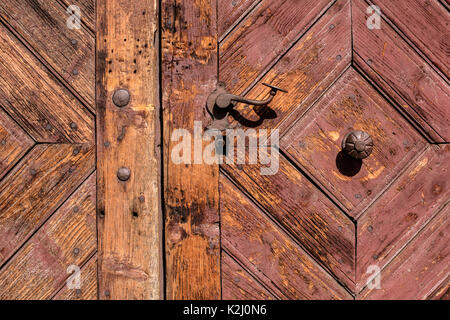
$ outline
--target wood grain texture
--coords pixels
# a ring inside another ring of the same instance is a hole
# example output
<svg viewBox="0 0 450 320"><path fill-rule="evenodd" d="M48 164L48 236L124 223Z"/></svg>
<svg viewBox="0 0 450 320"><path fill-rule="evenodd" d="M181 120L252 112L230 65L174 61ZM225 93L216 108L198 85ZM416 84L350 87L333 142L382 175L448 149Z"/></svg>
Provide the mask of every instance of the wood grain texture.
<svg viewBox="0 0 450 320"><path fill-rule="evenodd" d="M450 173L448 169L448 165L450 158L450 149L448 145L441 148L431 146L420 156L374 205L370 207L364 215L358 221L357 275L358 291L363 288L369 275L366 271L369 265L376 264L382 269L403 247L435 214L442 206L450 200L450 190L448 186L450 179Z"/></svg>
<svg viewBox="0 0 450 320"><path fill-rule="evenodd" d="M327 89L351 63L352 54L351 50L350 5L349 1L337 1L326 12L303 36L286 54L281 56L279 60L246 95L247 98L261 100L267 98L269 91L267 87L261 85L261 83L269 83L280 87L288 91L288 93L278 93L268 106L267 110L242 104L236 106L234 115L235 123L248 127L254 127L272 129L278 128L281 136L293 121L301 117L306 110L310 107L318 97L324 93ZM240 89L234 87L233 81L221 73L221 80L225 81L232 92L240 92ZM255 78L251 74L242 74L242 78L252 82ZM256 56L265 54L251 51L247 54ZM295 7L302 7L301 2L295 2ZM235 75L237 71L231 68L230 73ZM229 65L225 60L222 69Z"/></svg>
<svg viewBox="0 0 450 320"><path fill-rule="evenodd" d="M248 272L241 266L228 254L224 251L222 251L222 298L225 300L272 300L277 298L265 288Z"/></svg>
<svg viewBox="0 0 450 320"><path fill-rule="evenodd" d="M94 141L94 118L72 94L59 83L56 79L4 26L0 25L0 55L1 59L0 66L0 103L10 116L37 142L81 143Z"/></svg>
<svg viewBox="0 0 450 320"><path fill-rule="evenodd" d="M81 279L81 289L69 289L66 285L51 299L56 300L96 300L98 292L97 279L97 256L96 254L84 265L83 265L80 271Z"/></svg>
<svg viewBox="0 0 450 320"><path fill-rule="evenodd" d="M369 16L366 12L367 5L362 1L354 1L352 8L354 49L356 54L361 57L361 68L373 78L372 73L379 74L383 81L376 81L388 93L393 90L405 101L397 101L398 105L427 132L431 139L437 142L450 141L450 132L448 124L450 120L450 112L448 107L450 103L450 85L428 65L388 24L384 23L382 28L378 30L369 30L366 25L366 20ZM393 94L394 100L397 95Z"/></svg>
<svg viewBox="0 0 450 320"><path fill-rule="evenodd" d="M95 38L86 28L74 29L68 29L66 20L71 16L66 12L67 8L56 1L34 0L9 0L0 2L0 16L3 21L14 29L33 51L43 58L48 65L78 94L92 112L95 112L95 59L94 55L95 49ZM71 44L74 39L77 44ZM76 1L70 4L77 5Z"/></svg>
<svg viewBox="0 0 450 320"><path fill-rule="evenodd" d="M216 0L162 0L162 75L164 134L164 168L165 188L164 193L166 209L165 229L166 249L166 298L171 299L219 299L221 295L220 280L220 257L218 203L218 165L198 164L175 164L171 159L172 149L179 143L171 139L172 132L176 129L184 129L193 134L194 121L201 121L204 128L211 119L205 110L206 98L215 88L217 77L217 47Z"/></svg>
<svg viewBox="0 0 450 320"><path fill-rule="evenodd" d="M242 18L252 10L261 0L218 0L218 31L219 39L223 39L227 34L240 20Z"/></svg>
<svg viewBox="0 0 450 320"><path fill-rule="evenodd" d="M442 283L437 286L436 289L431 292L426 298L428 300L450 300L450 275L442 281Z"/></svg>
<svg viewBox="0 0 450 320"><path fill-rule="evenodd" d="M450 33L448 23L450 19L450 13L444 6L437 1L419 0L371 0L370 2L380 7L382 13L399 28L406 37L411 41L448 77L450 76Z"/></svg>
<svg viewBox="0 0 450 320"><path fill-rule="evenodd" d="M99 299L161 299L163 295L162 270L162 219L160 197L159 163L160 159L159 144L158 45L158 4L156 0L132 1L119 0L115 1L99 0L97 6L97 126L98 191L97 204L99 218ZM119 108L112 103L112 96L116 90L121 88L129 90L131 102L125 107ZM132 173L128 181L118 181L117 172L120 167L128 167Z"/></svg>
<svg viewBox="0 0 450 320"><path fill-rule="evenodd" d="M41 144L34 147L30 152L0 183L0 265L6 262L9 257L39 228L81 183L92 173L95 167L95 148L91 145L47 145Z"/></svg>
<svg viewBox="0 0 450 320"><path fill-rule="evenodd" d="M72 265L81 266L92 254L96 249L95 189L95 174L92 174L80 187L50 218L0 271L0 299L49 299L64 283L68 277L67 268ZM3 221L0 225L4 227Z"/></svg>
<svg viewBox="0 0 450 320"><path fill-rule="evenodd" d="M0 108L0 180L34 144L34 142L12 119Z"/></svg>
<svg viewBox="0 0 450 320"><path fill-rule="evenodd" d="M389 103L385 100L353 69L349 69L302 119L301 118L281 140L281 148L287 152L290 157L318 181L348 212L353 217L358 217L363 209L368 205L399 175L406 165L416 157L418 152L425 149L425 141L395 110ZM374 142L374 149L371 155L362 161L355 161L341 152L341 143L344 136L353 130L361 130L367 132L372 138Z"/></svg>
<svg viewBox="0 0 450 320"><path fill-rule="evenodd" d="M71 5L75 5L79 7L81 10L81 20L83 24L85 24L88 29L89 29L94 35L96 26L95 23L95 18L96 20L95 12L96 0L59 0L64 7L66 8Z"/></svg>
<svg viewBox="0 0 450 320"><path fill-rule="evenodd" d="M220 183L221 197L221 228L222 244L229 253L239 252L246 261L240 261L243 265L254 266L267 277L283 294L286 299L352 299L351 295L340 285L306 253L239 191L235 187L228 179L221 175Z"/></svg>
<svg viewBox="0 0 450 320"><path fill-rule="evenodd" d="M223 168L233 180L264 208L276 220L289 232L293 235L305 249L352 290L354 290L355 268L355 224L340 210L304 176L283 157L279 155L279 169L274 175L261 175L261 164L248 164L240 166L232 165L224 165ZM273 148L271 152L276 152Z"/></svg>
<svg viewBox="0 0 450 320"><path fill-rule="evenodd" d="M220 45L220 61L219 68L220 80L225 82L229 90L236 94L242 94L260 74L268 68L275 58L279 57L312 24L317 16L332 2L328 0L305 0L300 2L295 0L265 0L241 22Z"/></svg>
<svg viewBox="0 0 450 320"><path fill-rule="evenodd" d="M366 288L358 297L358 299L407 299L409 300L424 299L433 291L434 287L449 276L450 272L450 261L449 248L448 244L450 239L449 231L450 217L450 206L448 205L438 213L402 251L402 252L393 259L388 266L381 271L381 289L372 289Z"/></svg>

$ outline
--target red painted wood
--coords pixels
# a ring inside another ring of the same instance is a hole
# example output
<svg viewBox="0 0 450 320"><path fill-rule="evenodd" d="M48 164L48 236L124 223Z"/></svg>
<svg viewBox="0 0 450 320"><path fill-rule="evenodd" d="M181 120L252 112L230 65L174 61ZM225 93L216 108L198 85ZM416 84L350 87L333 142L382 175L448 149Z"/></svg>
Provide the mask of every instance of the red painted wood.
<svg viewBox="0 0 450 320"><path fill-rule="evenodd" d="M219 39L224 38L228 33L240 20L242 18L252 10L262 0L218 0L218 12L220 13L218 16L218 33Z"/></svg>
<svg viewBox="0 0 450 320"><path fill-rule="evenodd" d="M436 142L450 141L450 132L448 124L450 120L450 85L426 63L388 24L384 23L380 30L369 30L366 25L366 20L369 16L366 12L367 5L362 1L355 1L352 6L353 30L353 37L355 54L361 57L361 68L370 74L375 71L384 81L376 81L386 91L394 90L407 102L397 101L407 114L422 126ZM433 130L441 137L436 138Z"/></svg>
<svg viewBox="0 0 450 320"><path fill-rule="evenodd" d="M448 277L450 270L450 248L448 245L450 237L450 207L448 204L430 223L426 225L404 250L397 256L391 262L381 273L381 282L380 289L372 289L366 288L358 297L358 299L424 299L433 291L435 286Z"/></svg>
<svg viewBox="0 0 450 320"><path fill-rule="evenodd" d="M450 21L450 13L439 1L419 0L371 0L372 3L380 7L382 14L386 16L391 21L403 32L406 38L412 42L448 77L450 76L450 60L449 56L450 50L450 38L448 21Z"/></svg>
<svg viewBox="0 0 450 320"><path fill-rule="evenodd" d="M234 185L222 175L220 179L222 243L227 251L231 253L237 250L241 255L241 263L250 267L254 266L274 283L287 299L350 299L351 295L324 270L301 248L254 205L249 199L236 189Z"/></svg>
<svg viewBox="0 0 450 320"><path fill-rule="evenodd" d="M248 164L238 167L234 165L224 165L223 168L232 180L252 196L278 222L294 237L298 240L300 244L326 268L331 271L344 283L350 288L354 290L355 268L355 227L352 221L340 210L304 176L290 164L284 157L280 156L278 171L273 175L261 175L261 164Z"/></svg>
<svg viewBox="0 0 450 320"><path fill-rule="evenodd" d="M353 69L349 69L317 103L306 115L297 122L281 141L280 145L289 155L295 161L310 174L334 197L341 203L351 216L358 217L362 210L375 199L404 168L425 146L425 142L397 112L359 75ZM341 150L341 143L345 135L354 130L362 130L370 134L374 142L374 149L370 157L361 161L354 161L344 156Z"/></svg>
<svg viewBox="0 0 450 320"><path fill-rule="evenodd" d="M450 180L450 172L447 167L450 160L450 146L439 147L431 146L422 154L388 190L358 221L357 262L357 291L363 288L370 274L365 273L370 265L375 264L382 268L386 266L389 262L403 247L436 213L450 198L450 189L448 185Z"/></svg>

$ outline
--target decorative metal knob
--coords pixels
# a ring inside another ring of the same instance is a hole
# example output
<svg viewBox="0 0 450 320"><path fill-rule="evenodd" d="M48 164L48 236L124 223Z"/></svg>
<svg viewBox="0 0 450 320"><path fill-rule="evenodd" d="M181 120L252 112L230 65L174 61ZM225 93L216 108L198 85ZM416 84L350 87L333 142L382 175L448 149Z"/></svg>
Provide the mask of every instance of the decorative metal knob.
<svg viewBox="0 0 450 320"><path fill-rule="evenodd" d="M368 133L361 131L352 131L345 136L342 142L342 149L350 156L356 159L363 159L368 157L372 153L373 147L373 141L371 137Z"/></svg>

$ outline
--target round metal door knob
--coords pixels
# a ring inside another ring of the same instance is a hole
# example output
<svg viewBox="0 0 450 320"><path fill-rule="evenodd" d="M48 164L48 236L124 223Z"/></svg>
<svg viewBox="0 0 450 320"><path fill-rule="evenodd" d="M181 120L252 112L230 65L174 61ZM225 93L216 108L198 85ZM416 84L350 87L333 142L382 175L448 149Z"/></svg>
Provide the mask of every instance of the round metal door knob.
<svg viewBox="0 0 450 320"><path fill-rule="evenodd" d="M124 89L119 89L115 91L112 98L114 104L118 107L124 107L129 104L130 98L130 94L128 90Z"/></svg>
<svg viewBox="0 0 450 320"><path fill-rule="evenodd" d="M127 181L130 177L131 173L130 169L125 167L121 167L117 172L117 176L120 181Z"/></svg>
<svg viewBox="0 0 450 320"><path fill-rule="evenodd" d="M373 149L373 141L371 137L368 133L361 131L352 131L345 136L342 142L342 147L343 151L347 153L350 156L356 159L363 159L368 157L372 153Z"/></svg>

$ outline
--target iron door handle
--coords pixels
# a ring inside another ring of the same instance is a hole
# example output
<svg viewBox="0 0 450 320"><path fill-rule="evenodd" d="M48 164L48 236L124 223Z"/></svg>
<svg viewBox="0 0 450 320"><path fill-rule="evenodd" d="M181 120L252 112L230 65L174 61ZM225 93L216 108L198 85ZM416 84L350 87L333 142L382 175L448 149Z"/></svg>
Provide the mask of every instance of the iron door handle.
<svg viewBox="0 0 450 320"><path fill-rule="evenodd" d="M267 99L263 100L255 100L246 98L242 96L232 94L227 91L224 82L219 82L216 88L209 96L207 100L207 106L208 113L213 117L213 123L207 129L213 129L224 130L231 127L227 117L230 110L234 108L236 103L238 102L256 106L265 106L271 102L278 91L287 93L287 91L278 87L269 84L263 83L262 84L272 89L271 90Z"/></svg>
<svg viewBox="0 0 450 320"><path fill-rule="evenodd" d="M363 159L368 157L372 153L373 149L373 141L370 135L363 131L352 131L345 136L342 142L342 150L346 152L350 156L356 159Z"/></svg>

